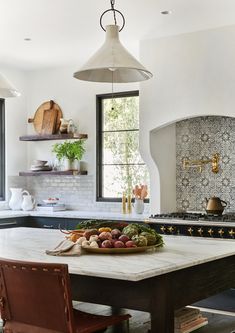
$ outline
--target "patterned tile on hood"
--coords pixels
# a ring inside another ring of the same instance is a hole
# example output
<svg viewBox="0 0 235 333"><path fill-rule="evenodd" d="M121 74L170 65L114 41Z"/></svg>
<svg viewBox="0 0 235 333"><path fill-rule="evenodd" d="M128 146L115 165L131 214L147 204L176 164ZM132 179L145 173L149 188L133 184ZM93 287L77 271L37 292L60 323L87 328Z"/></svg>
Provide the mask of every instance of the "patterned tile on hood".
<svg viewBox="0 0 235 333"><path fill-rule="evenodd" d="M216 116L208 116L189 119L181 121L176 124L176 161L177 165L176 176L176 187L177 209L198 210L203 210L205 206L205 197L217 196L228 202L227 211L235 211L235 122L235 118L222 117ZM220 170L218 174L212 173L210 164L205 165L201 173L196 169L189 168L185 170L181 167L183 158L187 158L191 160L204 159L211 158L214 153L219 153L221 157L220 164Z"/></svg>

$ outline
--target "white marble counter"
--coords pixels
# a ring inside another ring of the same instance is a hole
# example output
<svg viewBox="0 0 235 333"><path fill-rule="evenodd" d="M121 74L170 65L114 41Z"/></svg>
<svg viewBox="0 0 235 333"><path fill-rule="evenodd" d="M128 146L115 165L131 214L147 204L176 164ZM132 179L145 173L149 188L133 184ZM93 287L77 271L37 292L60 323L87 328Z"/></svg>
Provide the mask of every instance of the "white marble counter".
<svg viewBox="0 0 235 333"><path fill-rule="evenodd" d="M54 217L75 218L94 219L115 220L119 220L138 221L143 221L150 216L148 215L150 214L134 214L136 213L129 214L125 214L112 212L90 211L76 211L70 210L72 211L66 211L54 212L50 212L34 211L30 212L30 216L37 216Z"/></svg>
<svg viewBox="0 0 235 333"><path fill-rule="evenodd" d="M30 216L47 217L70 218L93 219L116 220L140 221L144 221L147 217L148 219L149 214L126 214L110 212L90 211L79 211L73 210L69 211L69 210L57 212L30 211L24 212L26 211L22 211L2 210L4 211L0 211L0 219L3 218L21 217Z"/></svg>
<svg viewBox="0 0 235 333"><path fill-rule="evenodd" d="M4 210L0 211L0 219L9 218L25 217L29 216L29 213L27 212L22 211L18 210L20 211L7 210Z"/></svg>
<svg viewBox="0 0 235 333"><path fill-rule="evenodd" d="M235 255L235 242L232 240L227 240L203 238L195 238L184 236L164 236L165 247L154 252L148 252L137 254L115 255L104 255L84 254L79 257L55 257L46 255L44 250L53 248L65 237L59 230L51 230L27 228L0 229L0 257L11 259L31 261L59 263L68 263L70 273L77 274L118 279L136 281L162 274L229 256Z"/></svg>
<svg viewBox="0 0 235 333"><path fill-rule="evenodd" d="M148 222L160 224L181 225L183 224L193 226L203 225L208 226L219 226L235 228L235 222L230 222L208 221L192 221L172 219L153 219L149 218L149 214L126 214L111 212L89 211L81 211L71 210L56 212L29 211L22 211L2 210L0 213L0 220L4 218L12 218L32 216L38 217L63 218L94 219L115 220L119 221L123 220L135 222L136 221Z"/></svg>

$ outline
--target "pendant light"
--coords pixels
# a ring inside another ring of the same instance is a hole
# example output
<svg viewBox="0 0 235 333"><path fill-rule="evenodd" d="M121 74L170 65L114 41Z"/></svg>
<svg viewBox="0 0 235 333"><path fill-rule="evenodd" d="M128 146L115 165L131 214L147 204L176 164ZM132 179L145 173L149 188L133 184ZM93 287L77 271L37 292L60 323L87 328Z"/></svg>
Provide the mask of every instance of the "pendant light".
<svg viewBox="0 0 235 333"><path fill-rule="evenodd" d="M74 74L75 78L86 81L101 82L123 83L143 81L149 79L153 76L151 72L146 69L137 59L135 59L121 43L119 39L119 32L122 31L125 25L125 19L122 13L118 10L114 8L115 0L111 0L111 9L106 10L100 17L100 26L106 33L106 38L104 43L101 47L87 62L83 67ZM112 10L114 17L114 25L109 25L104 28L102 24L103 15ZM116 14L117 13L121 15L123 22L121 29L117 24Z"/></svg>
<svg viewBox="0 0 235 333"><path fill-rule="evenodd" d="M0 72L0 98L16 97L20 96L20 94L12 85Z"/></svg>

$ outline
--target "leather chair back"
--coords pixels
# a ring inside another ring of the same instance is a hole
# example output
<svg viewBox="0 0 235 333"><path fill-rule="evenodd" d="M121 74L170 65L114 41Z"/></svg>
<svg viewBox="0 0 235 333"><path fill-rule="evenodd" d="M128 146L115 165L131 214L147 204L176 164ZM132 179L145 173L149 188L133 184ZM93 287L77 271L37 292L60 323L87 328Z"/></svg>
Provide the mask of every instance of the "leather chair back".
<svg viewBox="0 0 235 333"><path fill-rule="evenodd" d="M71 294L69 277L67 265L59 264L51 264L22 262L0 259L0 308L2 319L6 321L4 332L45 333L70 333L75 332L74 327Z"/></svg>

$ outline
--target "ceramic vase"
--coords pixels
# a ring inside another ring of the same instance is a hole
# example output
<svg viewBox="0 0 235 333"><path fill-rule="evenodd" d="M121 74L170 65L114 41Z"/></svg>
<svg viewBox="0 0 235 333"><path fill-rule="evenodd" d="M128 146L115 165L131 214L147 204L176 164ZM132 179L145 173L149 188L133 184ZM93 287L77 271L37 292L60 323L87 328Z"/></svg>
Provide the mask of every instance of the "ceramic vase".
<svg viewBox="0 0 235 333"><path fill-rule="evenodd" d="M144 211L144 200L135 198L134 205L134 210L136 214L142 214Z"/></svg>
<svg viewBox="0 0 235 333"><path fill-rule="evenodd" d="M35 200L31 195L27 194L25 195L23 195L23 201L21 206L22 210L26 211L30 211L34 209L35 208L35 204L36 204Z"/></svg>
<svg viewBox="0 0 235 333"><path fill-rule="evenodd" d="M28 196L29 194L29 192L25 190L23 192L22 188L10 188L11 193L11 197L9 203L9 207L13 210L21 210L21 208L23 200L23 195L25 192Z"/></svg>
<svg viewBox="0 0 235 333"><path fill-rule="evenodd" d="M80 172L80 161L76 160L73 161L66 159L64 161L64 170L67 171L72 170Z"/></svg>

